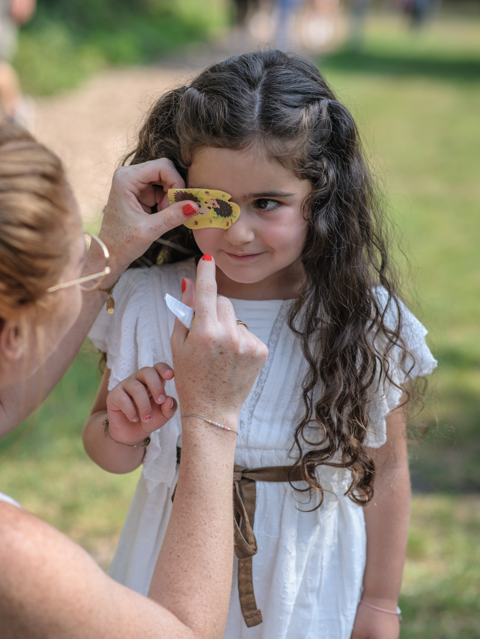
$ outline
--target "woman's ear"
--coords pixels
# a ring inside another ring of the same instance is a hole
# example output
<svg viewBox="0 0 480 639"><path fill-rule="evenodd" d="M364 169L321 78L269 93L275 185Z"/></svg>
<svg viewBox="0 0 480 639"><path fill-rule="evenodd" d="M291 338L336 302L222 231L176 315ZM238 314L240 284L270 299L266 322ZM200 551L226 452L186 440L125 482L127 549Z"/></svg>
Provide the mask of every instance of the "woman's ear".
<svg viewBox="0 0 480 639"><path fill-rule="evenodd" d="M26 333L24 324L18 317L4 322L0 330L0 353L1 359L11 362L16 362L23 356L26 351L28 337Z"/></svg>

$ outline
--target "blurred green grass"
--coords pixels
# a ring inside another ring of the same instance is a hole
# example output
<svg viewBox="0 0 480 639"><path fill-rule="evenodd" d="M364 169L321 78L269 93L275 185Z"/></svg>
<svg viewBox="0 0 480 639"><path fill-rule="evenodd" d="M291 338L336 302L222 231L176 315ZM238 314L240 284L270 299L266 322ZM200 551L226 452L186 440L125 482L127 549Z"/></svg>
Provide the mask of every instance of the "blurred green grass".
<svg viewBox="0 0 480 639"><path fill-rule="evenodd" d="M397 225L410 266L406 265L401 253L397 255L413 298L412 308L430 331L429 343L439 362L439 369L430 383L429 403L434 409L439 422L438 429L431 410L425 411L423 418L430 420L431 433L424 443L411 447L413 483L419 490L480 490L480 353L480 276L478 243L480 239L479 209L480 195L480 17L465 19L448 16L424 32L408 32L397 20L376 18L371 23L365 48L360 54L342 50L320 60L319 65L343 101L352 109L364 137L389 205L391 216Z"/></svg>
<svg viewBox="0 0 480 639"><path fill-rule="evenodd" d="M134 3L124 0L42 0L33 19L20 33L18 50L14 63L21 79L24 91L32 95L48 95L73 88L90 75L109 65L135 65L149 63L165 55L174 53L186 45L204 41L222 29L228 21L228 3L224 0L208 0L207 11L203 0L138 0Z"/></svg>
<svg viewBox="0 0 480 639"><path fill-rule="evenodd" d="M480 530L480 499L458 491L480 491L480 341L477 336L480 317L480 272L478 266L480 171L480 18L441 20L425 33L409 33L392 19L372 20L365 51L359 55L340 50L318 62L342 100L352 109L365 139L412 265L409 270L398 253L407 281L417 292L412 308L430 330L429 343L441 366L432 383L425 418L430 419L431 433L424 443L411 446L413 482L418 488L434 492L414 495L408 555L400 604L404 612L403 639L479 639L480 569L478 537ZM14 452L21 433L15 432L0 443L2 490L85 546L104 567L109 565L138 475L112 476L99 470L84 456L80 435L98 386L97 359L91 348L85 349L41 410ZM440 423L436 429L431 409L435 409Z"/></svg>

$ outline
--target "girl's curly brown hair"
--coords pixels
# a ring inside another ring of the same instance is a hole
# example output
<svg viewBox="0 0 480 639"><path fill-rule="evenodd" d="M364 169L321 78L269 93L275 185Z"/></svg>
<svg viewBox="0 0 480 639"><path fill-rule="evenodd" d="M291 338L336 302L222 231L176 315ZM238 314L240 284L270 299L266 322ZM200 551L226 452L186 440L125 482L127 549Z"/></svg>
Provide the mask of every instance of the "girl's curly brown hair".
<svg viewBox="0 0 480 639"><path fill-rule="evenodd" d="M357 127L347 108L340 103L317 68L303 57L270 50L232 57L203 71L191 84L168 92L154 104L140 132L138 146L124 159L134 164L162 157L172 160L185 181L194 150L204 146L239 149L261 144L271 158L312 184L312 190L303 205L303 214L308 224L307 238L301 256L306 279L289 313L289 326L299 337L309 369L302 382L304 416L295 428L294 439L299 455L296 465L300 465L311 496L316 491L320 497L318 506L323 502L323 490L314 471L317 466L324 465L351 469L352 480L347 493L355 503L365 504L373 497L374 463L363 445L369 426L368 404L385 382L400 388L393 376L391 358L411 371L415 360L408 351L402 336L403 317L395 277L390 265L383 211L369 169L363 156ZM154 244L145 255L152 263L170 263L186 258L174 245L198 251L191 231L182 226L161 237L169 242L169 247ZM384 287L382 295L378 295L378 286Z"/></svg>

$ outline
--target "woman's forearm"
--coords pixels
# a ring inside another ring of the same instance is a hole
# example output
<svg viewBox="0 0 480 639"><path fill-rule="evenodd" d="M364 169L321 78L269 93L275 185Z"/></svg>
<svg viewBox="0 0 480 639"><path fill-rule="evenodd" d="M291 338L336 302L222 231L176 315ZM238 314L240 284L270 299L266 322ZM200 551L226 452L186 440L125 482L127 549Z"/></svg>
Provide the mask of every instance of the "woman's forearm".
<svg viewBox="0 0 480 639"><path fill-rule="evenodd" d="M225 626L231 587L233 559L233 512L232 489L235 444L236 436L233 432L224 431L195 418L186 418L182 424L182 458L173 509L164 541L162 545L148 595L169 610L199 637L221 637ZM225 417L223 423L237 431L238 426L236 419Z"/></svg>
<svg viewBox="0 0 480 639"><path fill-rule="evenodd" d="M2 639L37 637L61 637L65 639L90 639L97 636L106 639L220 639L223 635L230 595L233 559L233 523L232 482L235 435L189 418L189 423L184 423L182 461L173 511L154 573L149 599L129 590L108 577L81 548L52 528L24 511L0 501L0 626ZM231 419L226 415L223 421L232 428L236 428L236 419Z"/></svg>

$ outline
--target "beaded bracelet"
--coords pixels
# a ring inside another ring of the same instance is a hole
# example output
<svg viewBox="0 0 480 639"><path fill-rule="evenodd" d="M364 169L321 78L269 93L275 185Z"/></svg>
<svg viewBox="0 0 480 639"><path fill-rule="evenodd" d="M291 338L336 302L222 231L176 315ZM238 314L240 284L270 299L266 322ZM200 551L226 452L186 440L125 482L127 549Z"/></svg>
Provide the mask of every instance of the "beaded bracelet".
<svg viewBox="0 0 480 639"><path fill-rule="evenodd" d="M117 441L111 435L109 431L109 421L108 417L101 423L104 427L104 437L107 438L107 436L115 443L126 447L130 447L135 448L142 447L147 448L150 443L151 439L148 435L141 443L137 444L129 444Z"/></svg>
<svg viewBox="0 0 480 639"><path fill-rule="evenodd" d="M217 427L234 433L238 436L238 432L233 429L214 421L195 414L190 414L186 415L182 415L181 418L194 417L204 421L209 424Z"/></svg>

